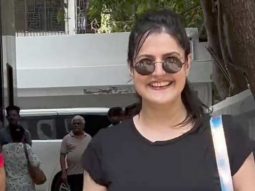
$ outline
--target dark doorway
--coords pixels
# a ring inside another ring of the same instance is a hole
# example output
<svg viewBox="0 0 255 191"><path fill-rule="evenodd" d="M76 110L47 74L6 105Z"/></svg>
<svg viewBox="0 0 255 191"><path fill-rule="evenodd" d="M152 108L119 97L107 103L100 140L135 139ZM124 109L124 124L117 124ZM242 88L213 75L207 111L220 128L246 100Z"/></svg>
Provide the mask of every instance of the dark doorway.
<svg viewBox="0 0 255 191"><path fill-rule="evenodd" d="M14 104L14 100L13 85L13 69L11 65L7 64L7 83L8 93L9 101L9 105L13 105Z"/></svg>

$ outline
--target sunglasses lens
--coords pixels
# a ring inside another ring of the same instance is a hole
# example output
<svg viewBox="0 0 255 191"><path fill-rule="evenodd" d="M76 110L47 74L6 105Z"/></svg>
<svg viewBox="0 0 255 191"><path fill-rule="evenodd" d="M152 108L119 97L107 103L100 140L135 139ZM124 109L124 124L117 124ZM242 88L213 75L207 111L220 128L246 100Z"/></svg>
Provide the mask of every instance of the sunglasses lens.
<svg viewBox="0 0 255 191"><path fill-rule="evenodd" d="M155 63L154 65L153 61L146 59L147 60L142 60L135 64L135 68L136 72L142 75L148 75L152 74L155 69Z"/></svg>
<svg viewBox="0 0 255 191"><path fill-rule="evenodd" d="M163 64L163 66L164 70L168 73L175 73L180 71L182 67L183 64L178 58L174 57L168 57L170 58L166 58Z"/></svg>

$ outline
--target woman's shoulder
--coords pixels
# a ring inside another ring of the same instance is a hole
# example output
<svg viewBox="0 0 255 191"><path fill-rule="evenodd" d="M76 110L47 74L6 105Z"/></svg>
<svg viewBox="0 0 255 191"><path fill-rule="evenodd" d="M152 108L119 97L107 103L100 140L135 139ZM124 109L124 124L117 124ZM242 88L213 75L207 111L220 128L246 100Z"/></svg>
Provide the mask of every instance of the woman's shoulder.
<svg viewBox="0 0 255 191"><path fill-rule="evenodd" d="M5 150L12 150L16 151L18 149L24 149L24 143L18 142L20 143L10 143L3 145L2 149ZM31 146L30 145L26 143L27 144L25 144L27 149L30 150L31 150Z"/></svg>
<svg viewBox="0 0 255 191"><path fill-rule="evenodd" d="M129 119L124 121L119 124L109 127L102 129L97 133L96 138L97 136L99 137L103 136L103 137L107 136L108 138L108 136L113 137L117 135L118 136L122 136L120 135L125 134L125 132L129 130L129 129L132 125L132 119Z"/></svg>
<svg viewBox="0 0 255 191"><path fill-rule="evenodd" d="M224 130L225 135L227 140L226 141L230 140L235 141L242 141L242 139L247 140L249 140L248 131L249 131L248 126L246 123L246 121L241 118L231 115L222 115L222 123Z"/></svg>
<svg viewBox="0 0 255 191"><path fill-rule="evenodd" d="M131 128L133 123L132 120L133 119L128 119L117 125L105 128L100 130L92 139L92 143L95 142L110 142L114 141L118 139L119 140L123 138L127 135Z"/></svg>
<svg viewBox="0 0 255 191"><path fill-rule="evenodd" d="M16 148L19 147L23 147L23 143L18 143L10 142L12 143L5 144L2 146L3 150L6 149Z"/></svg>
<svg viewBox="0 0 255 191"><path fill-rule="evenodd" d="M213 117L217 117L221 116L222 122L222 126L224 130L225 138L226 136L226 141L240 141L243 139L249 140L248 131L248 127L244 120L241 120L241 119L231 115L219 115ZM212 118L212 116L208 115L207 115L203 118L202 125L202 129L205 130L210 131L210 121Z"/></svg>
<svg viewBox="0 0 255 191"><path fill-rule="evenodd" d="M244 128L247 127L245 124L242 123L246 121L244 121L239 118L236 117L231 115L218 115L213 117L219 117L221 116L223 126L225 134L227 134L231 136L234 134L241 132L247 132L248 129ZM210 121L212 118L212 116L208 114L205 114L201 121L201 128L203 129L210 130Z"/></svg>
<svg viewBox="0 0 255 191"><path fill-rule="evenodd" d="M239 144L242 148L243 147L247 146L247 150L251 145L251 140L249 136L249 130L245 120L243 120L234 116L228 115L223 115L223 124L226 140L226 141L231 149L238 150L239 147L238 146Z"/></svg>
<svg viewBox="0 0 255 191"><path fill-rule="evenodd" d="M222 126L224 130L224 133L227 145L229 150L239 150L237 149L240 148L235 145L245 146L242 144L245 143L247 147L250 143L250 139L248 133L248 126L245 122L245 120L241 120L241 119L231 115L221 115L222 122ZM212 117L210 115L206 115L203 119L200 132L207 132L208 135L212 133L211 132L210 121Z"/></svg>
<svg viewBox="0 0 255 191"><path fill-rule="evenodd" d="M230 161L231 171L233 176L235 174L252 151L252 144L248 131L248 127L245 123L245 120L240 119L242 118L237 118L236 116L228 115L222 115L222 120L224 131L227 148Z"/></svg>

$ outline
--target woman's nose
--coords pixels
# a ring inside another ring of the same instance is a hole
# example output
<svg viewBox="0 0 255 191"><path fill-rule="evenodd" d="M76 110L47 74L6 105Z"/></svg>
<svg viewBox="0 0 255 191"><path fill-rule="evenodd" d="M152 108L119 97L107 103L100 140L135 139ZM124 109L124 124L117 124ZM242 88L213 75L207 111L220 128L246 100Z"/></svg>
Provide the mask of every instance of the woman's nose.
<svg viewBox="0 0 255 191"><path fill-rule="evenodd" d="M155 62L155 69L152 75L162 75L166 74L165 70L163 68L163 62Z"/></svg>

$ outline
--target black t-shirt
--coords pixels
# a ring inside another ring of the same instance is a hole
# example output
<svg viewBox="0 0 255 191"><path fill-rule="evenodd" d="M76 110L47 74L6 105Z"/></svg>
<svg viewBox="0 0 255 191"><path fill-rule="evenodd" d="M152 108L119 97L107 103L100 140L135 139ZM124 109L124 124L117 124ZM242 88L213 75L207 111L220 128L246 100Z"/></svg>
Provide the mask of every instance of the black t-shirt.
<svg viewBox="0 0 255 191"><path fill-rule="evenodd" d="M83 167L90 175L94 181L107 187L109 191L204 191L220 191L220 185L210 129L209 122L209 116L205 116L202 124L196 131L192 130L176 138L166 141L151 142L141 135L137 130L132 120L128 120L116 126L106 129L101 130L92 140L83 156ZM223 121L232 175L236 173L251 152L251 148L249 139L241 129L237 127L230 116L224 116Z"/></svg>

